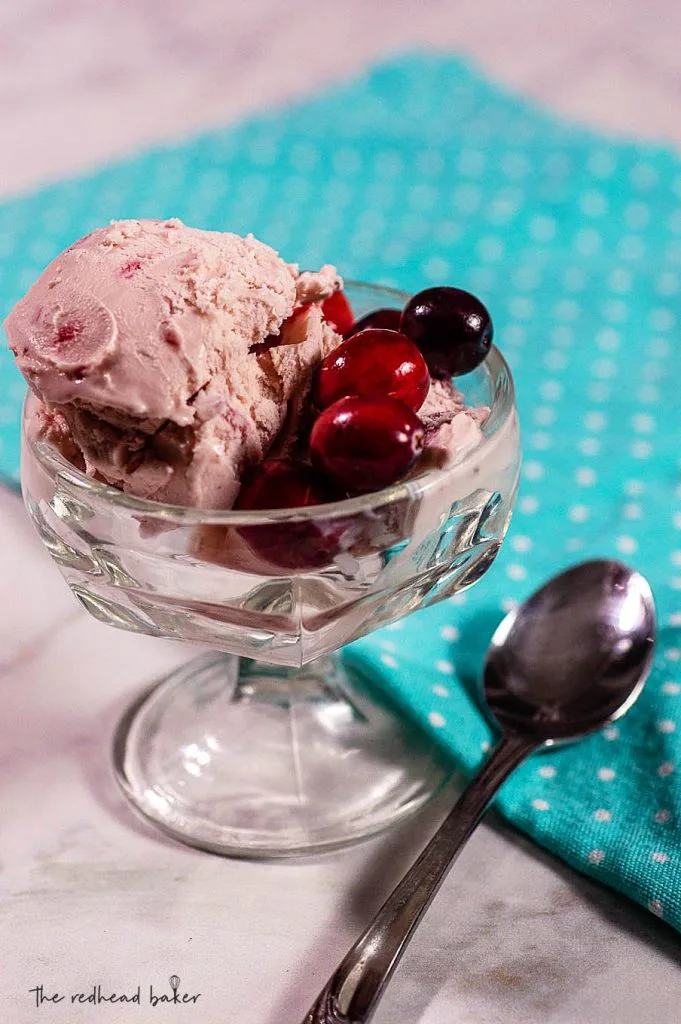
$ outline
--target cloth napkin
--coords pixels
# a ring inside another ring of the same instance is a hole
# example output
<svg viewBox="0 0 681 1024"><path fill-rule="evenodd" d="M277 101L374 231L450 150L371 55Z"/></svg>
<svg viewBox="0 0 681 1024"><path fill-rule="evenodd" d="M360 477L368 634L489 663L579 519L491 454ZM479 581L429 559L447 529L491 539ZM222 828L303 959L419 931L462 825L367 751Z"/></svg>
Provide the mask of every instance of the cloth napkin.
<svg viewBox="0 0 681 1024"><path fill-rule="evenodd" d="M71 241L114 217L180 217L191 225L253 233L305 267L333 260L345 275L413 290L448 282L479 293L494 315L497 339L515 373L524 439L524 476L513 524L501 554L482 582L468 592L354 644L346 653L352 664L369 673L448 748L456 765L471 773L483 759L491 738L473 696L486 644L501 615L551 574L575 560L597 555L622 557L645 573L653 584L662 630L654 671L639 702L624 720L574 747L540 755L521 768L503 789L497 807L518 827L578 869L625 893L681 929L681 400L679 387L681 288L681 160L666 149L603 137L556 120L491 84L455 57L415 54L379 65L359 78L299 104L62 182L0 205L0 314L5 315L51 258ZM0 353L0 471L10 482L18 479L20 402L25 388L5 348Z"/></svg>

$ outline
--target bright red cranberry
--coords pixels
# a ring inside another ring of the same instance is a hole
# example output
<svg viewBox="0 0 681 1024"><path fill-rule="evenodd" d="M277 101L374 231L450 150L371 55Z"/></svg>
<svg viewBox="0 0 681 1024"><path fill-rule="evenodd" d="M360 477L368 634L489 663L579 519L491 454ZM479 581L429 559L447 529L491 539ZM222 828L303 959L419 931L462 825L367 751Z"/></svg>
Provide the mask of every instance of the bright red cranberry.
<svg viewBox="0 0 681 1024"><path fill-rule="evenodd" d="M361 397L353 396L340 399L323 411L314 423L310 438L310 451L313 462L341 486L353 493L364 493L381 489L399 480L409 469L422 450L424 442L424 429L421 420L405 403L390 397Z"/></svg>
<svg viewBox="0 0 681 1024"><path fill-rule="evenodd" d="M270 510L305 507L321 504L335 500L331 486L310 467L287 459L267 459L248 474L241 488L234 507L243 510Z"/></svg>
<svg viewBox="0 0 681 1024"><path fill-rule="evenodd" d="M313 398L319 408L323 409L344 396L389 396L403 401L415 411L421 407L429 391L430 379L427 365L417 346L405 336L395 331L379 329L367 329L346 340L326 357L319 368L315 382Z"/></svg>
<svg viewBox="0 0 681 1024"><path fill-rule="evenodd" d="M349 303L344 293L340 290L333 293L325 299L322 305L322 312L325 320L331 324L339 334L345 334L352 326L354 322L354 317Z"/></svg>
<svg viewBox="0 0 681 1024"><path fill-rule="evenodd" d="M433 377L446 378L467 373L476 368L486 357L492 344L493 328L491 317L485 306L473 295L463 290L451 287L434 287L418 293L406 305L402 315L400 329L417 344L425 358Z"/></svg>
<svg viewBox="0 0 681 1024"><path fill-rule="evenodd" d="M269 459L258 466L246 477L234 506L236 510L269 510L302 508L319 505L337 500L344 495L311 467L285 459ZM290 570L305 570L319 568L332 563L338 540L335 530L324 530L321 523L305 522L273 522L261 525L240 527L238 532L254 551L275 567Z"/></svg>
<svg viewBox="0 0 681 1024"><path fill-rule="evenodd" d="M380 308L367 314L356 321L348 331L344 335L346 339L361 331L370 328L375 328L400 331L401 310L388 308Z"/></svg>

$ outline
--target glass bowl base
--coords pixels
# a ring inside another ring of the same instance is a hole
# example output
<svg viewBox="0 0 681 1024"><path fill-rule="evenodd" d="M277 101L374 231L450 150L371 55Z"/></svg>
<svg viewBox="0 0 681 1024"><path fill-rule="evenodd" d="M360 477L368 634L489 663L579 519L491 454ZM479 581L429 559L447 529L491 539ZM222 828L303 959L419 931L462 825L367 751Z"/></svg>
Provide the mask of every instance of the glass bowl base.
<svg viewBox="0 0 681 1024"><path fill-rule="evenodd" d="M452 773L436 744L347 671L336 655L295 670L241 660L231 655L209 654L194 660L152 688L123 716L114 739L114 769L119 784L137 810L177 840L218 854L252 858L287 857L341 847L378 833L412 814L442 787Z"/></svg>

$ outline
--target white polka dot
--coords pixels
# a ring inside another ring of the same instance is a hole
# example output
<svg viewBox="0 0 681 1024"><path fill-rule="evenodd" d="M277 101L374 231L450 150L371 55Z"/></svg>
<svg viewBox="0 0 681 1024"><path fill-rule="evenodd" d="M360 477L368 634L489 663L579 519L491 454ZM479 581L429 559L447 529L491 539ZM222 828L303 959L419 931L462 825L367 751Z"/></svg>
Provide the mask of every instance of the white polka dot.
<svg viewBox="0 0 681 1024"><path fill-rule="evenodd" d="M603 358L596 361L592 365L591 370L594 376L603 379L609 379L617 375L617 365L612 359Z"/></svg>
<svg viewBox="0 0 681 1024"><path fill-rule="evenodd" d="M564 369L567 364L567 358L564 352L556 350L551 350L547 352L542 361L544 366L551 371L559 371Z"/></svg>
<svg viewBox="0 0 681 1024"><path fill-rule="evenodd" d="M602 822L609 822L612 817L611 812L602 808L600 808L595 811L593 816L597 821Z"/></svg>
<svg viewBox="0 0 681 1024"><path fill-rule="evenodd" d="M648 903L648 907L649 911L659 918L663 918L663 907L659 899L653 899Z"/></svg>
<svg viewBox="0 0 681 1024"><path fill-rule="evenodd" d="M627 535L617 537L616 542L616 547L619 552L625 554L631 554L637 551L638 545L635 539Z"/></svg>
<svg viewBox="0 0 681 1024"><path fill-rule="evenodd" d="M655 428L655 420L652 415L645 413L639 413L632 417L631 423L636 432L645 433L651 433Z"/></svg>
<svg viewBox="0 0 681 1024"><path fill-rule="evenodd" d="M611 290L620 293L625 293L631 290L633 279L632 273L628 269L620 268L615 268L608 277L608 285Z"/></svg>
<svg viewBox="0 0 681 1024"><path fill-rule="evenodd" d="M554 424L556 417L556 410L549 406L538 406L533 413L533 418L536 423L543 426L548 426Z"/></svg>
<svg viewBox="0 0 681 1024"><path fill-rule="evenodd" d="M669 581L670 585L672 589L677 591L681 591L681 576L673 576Z"/></svg>
<svg viewBox="0 0 681 1024"><path fill-rule="evenodd" d="M623 515L626 520L637 520L641 518L642 514L642 510L640 505L636 503L626 503L623 507Z"/></svg>
<svg viewBox="0 0 681 1024"><path fill-rule="evenodd" d="M651 861L662 864L666 863L670 859L666 853L658 851L654 851L656 852L651 853Z"/></svg>
<svg viewBox="0 0 681 1024"><path fill-rule="evenodd" d="M665 296L669 296L676 295L679 290L679 281L678 276L674 273L669 271L661 274L655 279L655 289L658 294Z"/></svg>
<svg viewBox="0 0 681 1024"><path fill-rule="evenodd" d="M648 458L652 451L652 446L649 442L643 441L636 441L632 443L630 450L632 456L636 458L644 460Z"/></svg>
<svg viewBox="0 0 681 1024"><path fill-rule="evenodd" d="M619 738L620 733L618 727L614 726L609 727L605 728L603 734L605 739L609 741L613 741Z"/></svg>
<svg viewBox="0 0 681 1024"><path fill-rule="evenodd" d="M546 811L550 809L550 804L546 800L539 798L532 800L532 806L535 810L542 811Z"/></svg>
<svg viewBox="0 0 681 1024"><path fill-rule="evenodd" d="M437 728L441 728L447 723L444 717L441 713L436 711L433 711L429 713L428 719L431 725Z"/></svg>
<svg viewBox="0 0 681 1024"><path fill-rule="evenodd" d="M554 218L538 215L531 218L528 228L530 237L536 242L543 243L551 241L556 236L557 224Z"/></svg>
<svg viewBox="0 0 681 1024"><path fill-rule="evenodd" d="M494 262L498 260L503 256L504 250L504 245L501 239L495 236L488 236L481 239L476 246L477 253L481 260L485 262Z"/></svg>
<svg viewBox="0 0 681 1024"><path fill-rule="evenodd" d="M674 773L675 768L672 762L667 761L662 763L657 770L657 774L661 777L666 777Z"/></svg>
<svg viewBox="0 0 681 1024"><path fill-rule="evenodd" d="M454 641L458 640L459 636L459 630L455 627L451 625L446 625L440 628L440 636L444 639L450 641Z"/></svg>
<svg viewBox="0 0 681 1024"><path fill-rule="evenodd" d="M424 276L430 281L435 282L439 282L451 276L451 264L445 258L438 256L432 256L422 264L421 269Z"/></svg>
<svg viewBox="0 0 681 1024"><path fill-rule="evenodd" d="M435 668L440 672L444 674L454 674L454 666L451 661L443 660L439 660L435 662Z"/></svg>
<svg viewBox="0 0 681 1024"><path fill-rule="evenodd" d="M665 809L661 809L656 811L654 817L654 821L659 824L663 824L669 821L671 815L669 810Z"/></svg>
<svg viewBox="0 0 681 1024"><path fill-rule="evenodd" d="M536 266L520 265L512 276L512 284L519 290L532 290L538 287L540 283L541 277L539 268Z"/></svg>
<svg viewBox="0 0 681 1024"><path fill-rule="evenodd" d="M631 260L636 260L640 259L645 255L646 249L645 243L639 236L633 235L627 235L621 239L617 247L617 253L621 258Z"/></svg>
<svg viewBox="0 0 681 1024"><path fill-rule="evenodd" d="M627 495L633 497L637 497L644 493L645 485L640 480L627 480L624 485L624 490Z"/></svg>
<svg viewBox="0 0 681 1024"><path fill-rule="evenodd" d="M536 461L532 461L525 462L524 470L524 474L527 480L535 481L542 478L544 472L543 465Z"/></svg>
<svg viewBox="0 0 681 1024"><path fill-rule="evenodd" d="M525 514L533 514L537 512L539 508L539 502L536 497L527 495L520 498L518 505L519 511Z"/></svg>
<svg viewBox="0 0 681 1024"><path fill-rule="evenodd" d="M510 580L519 581L526 579L527 571L524 566L514 563L507 566L506 573Z"/></svg>
<svg viewBox="0 0 681 1024"><path fill-rule="evenodd" d="M587 388L587 393L589 398L594 401L608 401L611 393L611 387L609 383L600 380L598 381L591 381Z"/></svg>
<svg viewBox="0 0 681 1024"><path fill-rule="evenodd" d="M523 296L514 296L509 303L509 312L514 319L521 320L529 320L535 315L535 305L533 301L527 297Z"/></svg>
<svg viewBox="0 0 681 1024"><path fill-rule="evenodd" d="M432 687L432 691L434 695L442 698L446 698L450 695L450 691L443 684L437 684Z"/></svg>
<svg viewBox="0 0 681 1024"><path fill-rule="evenodd" d="M641 202L631 202L625 208L623 217L626 227L633 231L639 231L645 228L649 224L651 213L648 204Z"/></svg>
<svg viewBox="0 0 681 1024"><path fill-rule="evenodd" d="M669 341L664 338L653 338L646 347L646 354L655 359L664 359L669 355L671 348Z"/></svg>
<svg viewBox="0 0 681 1024"><path fill-rule="evenodd" d="M598 454L600 450L600 441L594 438L586 438L578 441L578 447L581 453L587 456L594 456Z"/></svg>
<svg viewBox="0 0 681 1024"><path fill-rule="evenodd" d="M532 541L529 537L522 535L518 535L511 538L510 543L511 547L517 552L522 553L528 552L533 546Z"/></svg>
<svg viewBox="0 0 681 1024"><path fill-rule="evenodd" d="M453 605L458 606L462 606L466 604L468 600L468 595L465 593L457 593L452 596L448 601Z"/></svg>
<svg viewBox="0 0 681 1024"><path fill-rule="evenodd" d="M667 660L674 662L681 660L681 648L671 647L664 650L664 655Z"/></svg>
<svg viewBox="0 0 681 1024"><path fill-rule="evenodd" d="M616 323L624 322L629 317L629 307L628 303L621 299L610 299L603 305L603 315L606 319Z"/></svg>
<svg viewBox="0 0 681 1024"><path fill-rule="evenodd" d="M558 381L552 380L547 380L540 385L539 391L543 400L548 402L557 401L562 397L563 391L563 387Z"/></svg>
<svg viewBox="0 0 681 1024"><path fill-rule="evenodd" d="M579 551L584 547L584 543L581 539L577 538L570 538L566 540L565 547L566 551L571 552L575 552Z"/></svg>
<svg viewBox="0 0 681 1024"><path fill-rule="evenodd" d="M550 779L556 777L557 771L555 767L551 765L545 765L538 768L538 773L541 777L546 779Z"/></svg>
<svg viewBox="0 0 681 1024"><path fill-rule="evenodd" d="M404 620L398 620L385 626L384 628L389 631L399 631L404 629Z"/></svg>
<svg viewBox="0 0 681 1024"><path fill-rule="evenodd" d="M675 513L673 516L672 521L675 528L681 530L681 513Z"/></svg>
<svg viewBox="0 0 681 1024"><path fill-rule="evenodd" d="M576 292L583 290L586 284L587 277L584 271L581 267L572 266L567 268L563 276L563 284L566 290Z"/></svg>
<svg viewBox="0 0 681 1024"><path fill-rule="evenodd" d="M491 747L491 746L490 742L485 740L486 741L482 741L480 745L480 749L485 753L489 751Z"/></svg>
<svg viewBox="0 0 681 1024"><path fill-rule="evenodd" d="M386 654L381 655L381 660L383 664L387 667L392 668L398 668L398 661L390 654Z"/></svg>
<svg viewBox="0 0 681 1024"><path fill-rule="evenodd" d="M591 431L599 431L603 430L607 423L607 418L603 412L599 411L591 411L584 416L584 424L587 429Z"/></svg>
<svg viewBox="0 0 681 1024"><path fill-rule="evenodd" d="M544 451L550 448L553 442L551 435L542 431L530 434L529 441L530 446L535 450Z"/></svg>
<svg viewBox="0 0 681 1024"><path fill-rule="evenodd" d="M677 696L681 691L681 684L674 681L665 681L661 687L662 692L666 695L671 696Z"/></svg>
<svg viewBox="0 0 681 1024"><path fill-rule="evenodd" d="M666 719L658 722L657 725L657 730L661 733L666 734L670 734L676 731L676 723L672 720Z"/></svg>
<svg viewBox="0 0 681 1024"><path fill-rule="evenodd" d="M575 473L575 481L581 486L590 486L595 484L597 478L594 470L589 467L579 467Z"/></svg>
<svg viewBox="0 0 681 1024"><path fill-rule="evenodd" d="M677 613L672 613L669 617L668 624L673 627L681 626L681 612Z"/></svg>
<svg viewBox="0 0 681 1024"><path fill-rule="evenodd" d="M613 352L619 349L621 342L621 333L613 327L606 327L597 332L596 341L597 347L603 351L609 352Z"/></svg>
<svg viewBox="0 0 681 1024"><path fill-rule="evenodd" d="M463 175L474 177L479 177L482 173L488 158L485 153L478 149L467 148L462 150L457 161L458 170Z"/></svg>
<svg viewBox="0 0 681 1024"><path fill-rule="evenodd" d="M565 321L574 321L580 316L581 310L580 304L575 299L562 299L556 306L554 310L554 315L558 320Z"/></svg>
<svg viewBox="0 0 681 1024"><path fill-rule="evenodd" d="M388 640L380 640L379 645L383 650L392 652L396 650L396 646L395 642Z"/></svg>
<svg viewBox="0 0 681 1024"><path fill-rule="evenodd" d="M603 193L597 190L589 190L581 195L579 200L581 209L584 214L589 217L594 217L601 216L607 211L608 205L607 199Z"/></svg>
<svg viewBox="0 0 681 1024"><path fill-rule="evenodd" d="M586 256L593 255L601 250L603 243L603 239L601 233L596 229L592 227L586 227L579 230L575 236L573 245L576 251L582 255Z"/></svg>
<svg viewBox="0 0 681 1024"><path fill-rule="evenodd" d="M588 857L588 861L593 864L598 864L602 863L605 858L605 851L597 849L594 849L589 852Z"/></svg>
<svg viewBox="0 0 681 1024"><path fill-rule="evenodd" d="M641 160L632 167L629 176L631 183L636 187L642 189L647 189L652 187L658 182L658 170L652 165Z"/></svg>
<svg viewBox="0 0 681 1024"><path fill-rule="evenodd" d="M571 521L577 523L585 522L589 518L590 510L588 506L584 505L576 505L569 508L568 515Z"/></svg>
<svg viewBox="0 0 681 1024"><path fill-rule="evenodd" d="M652 310L649 316L649 322L650 326L654 331L659 332L669 331L675 326L676 318L672 310L663 307Z"/></svg>
<svg viewBox="0 0 681 1024"><path fill-rule="evenodd" d="M616 776L616 772L611 768L602 768L598 770L597 775L599 780L608 782L613 780Z"/></svg>
<svg viewBox="0 0 681 1024"><path fill-rule="evenodd" d="M503 598L500 604L501 609L506 613L508 613L514 610L518 607L518 601L510 598Z"/></svg>

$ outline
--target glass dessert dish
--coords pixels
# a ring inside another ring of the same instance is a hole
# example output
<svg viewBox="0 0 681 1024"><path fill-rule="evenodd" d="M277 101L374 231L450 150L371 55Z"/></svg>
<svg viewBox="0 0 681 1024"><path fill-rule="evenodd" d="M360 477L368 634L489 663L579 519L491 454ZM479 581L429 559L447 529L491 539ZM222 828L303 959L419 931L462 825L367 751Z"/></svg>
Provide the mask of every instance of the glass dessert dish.
<svg viewBox="0 0 681 1024"><path fill-rule="evenodd" d="M375 833L413 813L441 786L449 771L436 745L362 680L351 677L337 652L340 647L410 612L446 598L478 581L496 557L508 525L517 488L520 458L518 426L511 375L500 353L493 348L482 366L457 381L469 406L490 406L479 443L445 468L429 467L384 490L332 504L271 512L209 511L142 500L88 478L39 437L32 412L36 399L28 397L24 416L22 476L25 503L40 536L79 601L97 620L134 632L189 641L211 649L155 685L126 714L113 741L116 778L136 809L178 840L215 852L244 856L285 856L340 846ZM345 290L358 317L377 307L401 308L408 297L398 292L362 284L348 284Z"/></svg>

